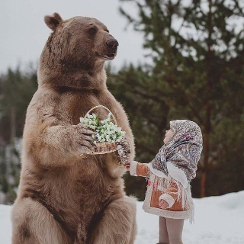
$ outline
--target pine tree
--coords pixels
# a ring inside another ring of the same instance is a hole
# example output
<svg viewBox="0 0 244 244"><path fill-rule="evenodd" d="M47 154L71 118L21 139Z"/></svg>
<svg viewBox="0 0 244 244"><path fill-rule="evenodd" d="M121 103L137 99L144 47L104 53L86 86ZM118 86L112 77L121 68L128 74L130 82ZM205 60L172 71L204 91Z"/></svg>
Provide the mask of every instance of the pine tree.
<svg viewBox="0 0 244 244"><path fill-rule="evenodd" d="M130 124L135 138L136 154L136 160L143 162L147 162L151 161L161 146L164 137L167 120L167 115L168 107L162 99L157 99L154 93L147 93L147 89L150 89L149 82L150 77L146 68L140 66L136 67L132 65L126 65L117 72L112 71L110 66L108 66L107 71L108 81L107 79L108 88L116 98L123 106L129 118ZM125 180L126 192L129 195L136 195L140 200L144 200L144 195L146 183L145 179L140 177L129 177L129 173L124 176Z"/></svg>
<svg viewBox="0 0 244 244"><path fill-rule="evenodd" d="M16 70L8 69L8 71L0 76L0 195L4 194L4 199L0 199L5 203L9 203L13 202L16 196L15 188L17 188L19 181L20 165L21 141L25 119L26 109L37 87L36 69L33 69L28 72L22 72L18 66Z"/></svg>
<svg viewBox="0 0 244 244"><path fill-rule="evenodd" d="M139 11L139 16L134 17L129 14L121 7L120 12L133 26L135 30L144 33L144 48L148 50L153 62L153 67L151 71L151 77L146 94L155 94L155 100L160 97L169 108L169 119L191 119L198 123L203 130L204 146L201 162L199 166L200 173L200 196L202 197L211 192L206 192L207 177L213 169L220 167L224 160L222 157L229 146L229 140L225 140L225 133L233 124L243 123L241 116L243 112L242 108L244 104L242 93L243 89L244 41L244 32L242 27L244 12L241 1L233 0L194 0L190 1L176 0L146 0L140 1L134 0L125 4L135 4Z"/></svg>

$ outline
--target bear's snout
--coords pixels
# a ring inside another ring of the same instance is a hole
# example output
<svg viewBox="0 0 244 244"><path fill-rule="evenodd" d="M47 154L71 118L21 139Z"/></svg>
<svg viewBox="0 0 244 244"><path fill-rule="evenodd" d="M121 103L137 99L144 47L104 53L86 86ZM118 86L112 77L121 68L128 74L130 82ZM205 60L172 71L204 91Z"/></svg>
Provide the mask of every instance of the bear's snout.
<svg viewBox="0 0 244 244"><path fill-rule="evenodd" d="M119 46L119 44L117 40L113 38L113 39L108 40L106 43L109 48L113 49L117 49L117 46Z"/></svg>
<svg viewBox="0 0 244 244"><path fill-rule="evenodd" d="M111 60L115 58L117 50L117 48L119 45L118 41L114 38L112 38L106 41L106 46L108 47L107 54L103 56L106 60L107 59Z"/></svg>

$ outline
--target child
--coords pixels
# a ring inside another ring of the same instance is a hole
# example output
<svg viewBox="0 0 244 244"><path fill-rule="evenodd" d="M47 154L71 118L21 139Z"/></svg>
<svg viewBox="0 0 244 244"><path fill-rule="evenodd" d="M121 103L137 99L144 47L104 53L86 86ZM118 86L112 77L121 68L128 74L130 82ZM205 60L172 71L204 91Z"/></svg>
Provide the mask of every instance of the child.
<svg viewBox="0 0 244 244"><path fill-rule="evenodd" d="M182 235L184 219L190 218L190 222L193 223L194 211L194 207L191 195L191 190L190 183L192 179L196 177L197 164L200 158L202 148L202 135L200 127L195 122L187 120L175 120L170 122L170 130L167 130L165 135L164 142L165 143L160 149L158 153L152 161L148 164L136 162L137 161L127 162L125 165L131 175L147 177L148 181L147 190L143 207L144 211L150 213L155 214L159 216L159 244L182 244Z"/></svg>

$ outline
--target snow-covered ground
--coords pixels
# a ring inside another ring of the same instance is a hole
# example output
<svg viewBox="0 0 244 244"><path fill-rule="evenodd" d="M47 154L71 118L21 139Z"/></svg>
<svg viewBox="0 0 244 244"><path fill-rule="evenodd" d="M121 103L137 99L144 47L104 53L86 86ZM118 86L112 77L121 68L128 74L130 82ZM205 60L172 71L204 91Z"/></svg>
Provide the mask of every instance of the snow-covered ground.
<svg viewBox="0 0 244 244"><path fill-rule="evenodd" d="M227 194L222 196L214 197L209 197L201 199L194 199L196 210L195 219L195 223L192 225L186 220L183 233L183 240L184 244L244 244L244 191ZM135 244L155 244L158 240L158 218L157 216L145 213L142 209L142 202L138 202L137 207L137 214L138 232ZM11 207L9 206L0 205L0 244L11 244L11 228L10 215Z"/></svg>

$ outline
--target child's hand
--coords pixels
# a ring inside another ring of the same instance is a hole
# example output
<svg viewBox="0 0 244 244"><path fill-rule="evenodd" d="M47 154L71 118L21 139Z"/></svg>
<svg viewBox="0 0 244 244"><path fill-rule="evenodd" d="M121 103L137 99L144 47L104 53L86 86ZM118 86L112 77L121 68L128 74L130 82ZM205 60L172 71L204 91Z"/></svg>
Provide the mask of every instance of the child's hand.
<svg viewBox="0 0 244 244"><path fill-rule="evenodd" d="M126 170L129 171L130 171L130 162L128 160L125 164Z"/></svg>
<svg viewBox="0 0 244 244"><path fill-rule="evenodd" d="M162 209L167 209L169 205L168 204L165 200L161 199L159 202L159 207Z"/></svg>

